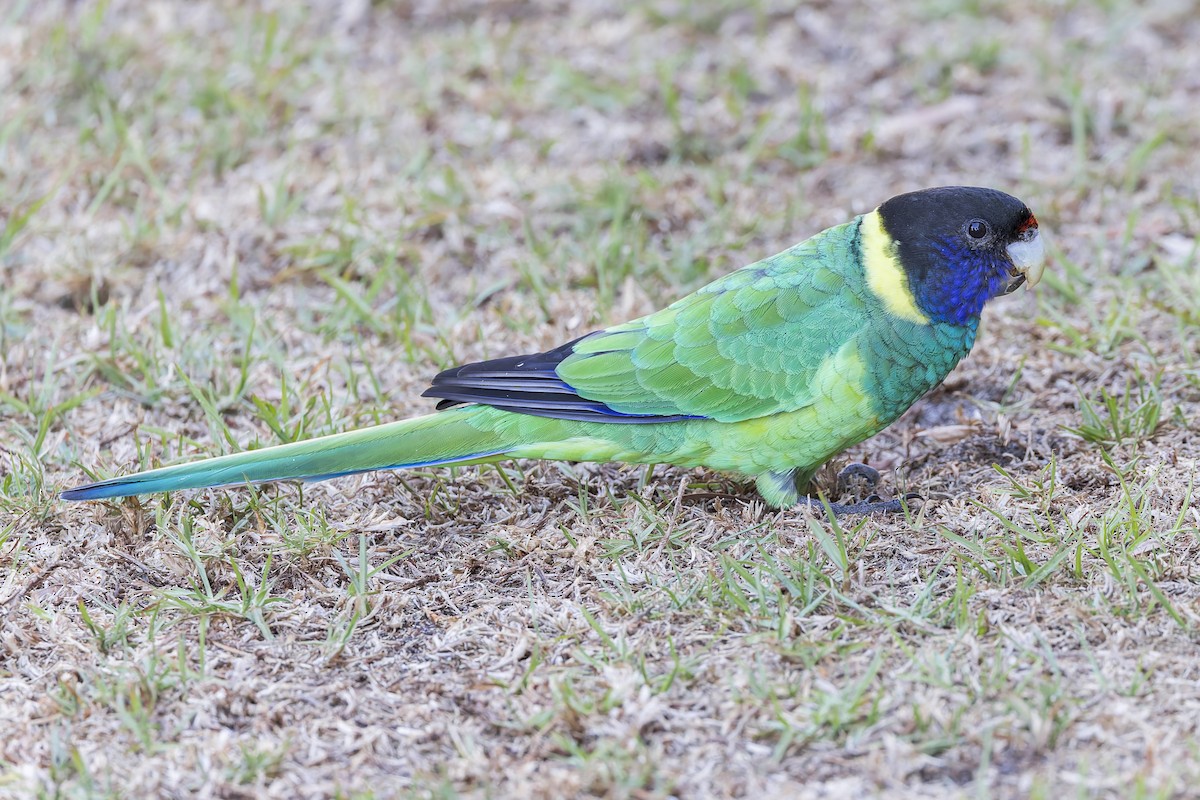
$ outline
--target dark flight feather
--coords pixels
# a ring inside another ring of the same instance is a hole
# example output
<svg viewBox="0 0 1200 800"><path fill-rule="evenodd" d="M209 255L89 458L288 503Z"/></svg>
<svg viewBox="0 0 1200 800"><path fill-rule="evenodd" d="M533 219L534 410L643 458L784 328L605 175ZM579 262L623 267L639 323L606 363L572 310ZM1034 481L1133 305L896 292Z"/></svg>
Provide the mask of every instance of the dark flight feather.
<svg viewBox="0 0 1200 800"><path fill-rule="evenodd" d="M651 423L679 421L700 418L686 415L657 415L627 414L615 410L603 403L585 398L557 375L556 366L573 353L575 344L593 334L588 334L546 352L500 358L461 365L439 373L422 396L440 398L437 409L442 410L464 403L478 403L518 413L571 420L616 423Z"/></svg>

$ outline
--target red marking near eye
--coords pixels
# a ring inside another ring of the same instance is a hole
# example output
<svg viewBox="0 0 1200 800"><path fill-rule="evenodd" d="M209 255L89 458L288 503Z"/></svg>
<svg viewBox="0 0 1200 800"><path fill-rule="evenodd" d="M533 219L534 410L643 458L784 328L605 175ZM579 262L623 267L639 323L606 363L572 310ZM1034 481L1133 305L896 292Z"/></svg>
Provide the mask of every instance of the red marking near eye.
<svg viewBox="0 0 1200 800"><path fill-rule="evenodd" d="M1027 212L1028 214L1027 218L1018 226L1017 233L1021 233L1031 228L1037 228L1038 224L1036 219L1032 212Z"/></svg>

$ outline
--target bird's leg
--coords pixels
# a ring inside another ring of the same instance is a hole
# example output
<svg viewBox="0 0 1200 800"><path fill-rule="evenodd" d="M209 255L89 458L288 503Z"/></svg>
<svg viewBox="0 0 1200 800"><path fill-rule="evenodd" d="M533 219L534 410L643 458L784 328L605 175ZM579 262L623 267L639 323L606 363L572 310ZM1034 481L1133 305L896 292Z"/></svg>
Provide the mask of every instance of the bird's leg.
<svg viewBox="0 0 1200 800"><path fill-rule="evenodd" d="M892 513L902 513L908 501L923 499L916 493L907 493L903 499L884 500L874 493L881 477L877 470L863 463L853 462L842 468L837 475L837 494L839 498L849 495L863 499L856 502L844 504L829 504L835 515L850 514L866 514L879 512ZM817 500L806 498L810 507L824 509L823 505Z"/></svg>
<svg viewBox="0 0 1200 800"><path fill-rule="evenodd" d="M869 494L863 500L850 503L829 503L829 508L835 516L881 512L890 513L903 513L906 505L910 501L923 499L913 492L904 497L885 500L872 493L879 480L878 471L866 465L854 463L849 465L839 472L837 485L838 497L851 493L861 497L863 493ZM825 505L819 498L803 494L800 487L807 487L812 472L796 470L792 472L759 474L756 483L759 492L771 506L783 508L804 504L815 510L824 511Z"/></svg>

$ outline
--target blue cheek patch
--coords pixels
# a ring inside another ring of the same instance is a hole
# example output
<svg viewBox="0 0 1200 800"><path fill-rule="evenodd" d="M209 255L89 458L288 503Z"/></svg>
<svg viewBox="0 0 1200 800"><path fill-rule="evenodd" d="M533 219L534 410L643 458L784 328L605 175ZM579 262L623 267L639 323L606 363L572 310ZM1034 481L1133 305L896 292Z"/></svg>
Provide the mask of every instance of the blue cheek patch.
<svg viewBox="0 0 1200 800"><path fill-rule="evenodd" d="M914 292L919 305L934 321L959 325L967 325L979 316L986 301L1000 294L1006 286L1006 264L992 253L972 250L956 238L945 238L933 243L933 261L937 266L927 272L924 279Z"/></svg>

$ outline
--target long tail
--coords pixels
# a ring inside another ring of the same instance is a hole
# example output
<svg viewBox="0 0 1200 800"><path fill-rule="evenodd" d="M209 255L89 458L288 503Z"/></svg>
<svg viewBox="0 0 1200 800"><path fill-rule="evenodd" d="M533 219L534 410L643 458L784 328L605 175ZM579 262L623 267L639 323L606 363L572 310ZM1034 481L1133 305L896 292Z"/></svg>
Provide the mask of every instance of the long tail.
<svg viewBox="0 0 1200 800"><path fill-rule="evenodd" d="M123 497L131 495L291 479L320 480L367 471L405 467L482 463L499 460L524 442L518 425L494 425L495 411L486 407L472 406L316 439L245 452L120 477L66 490L60 496L71 501Z"/></svg>

